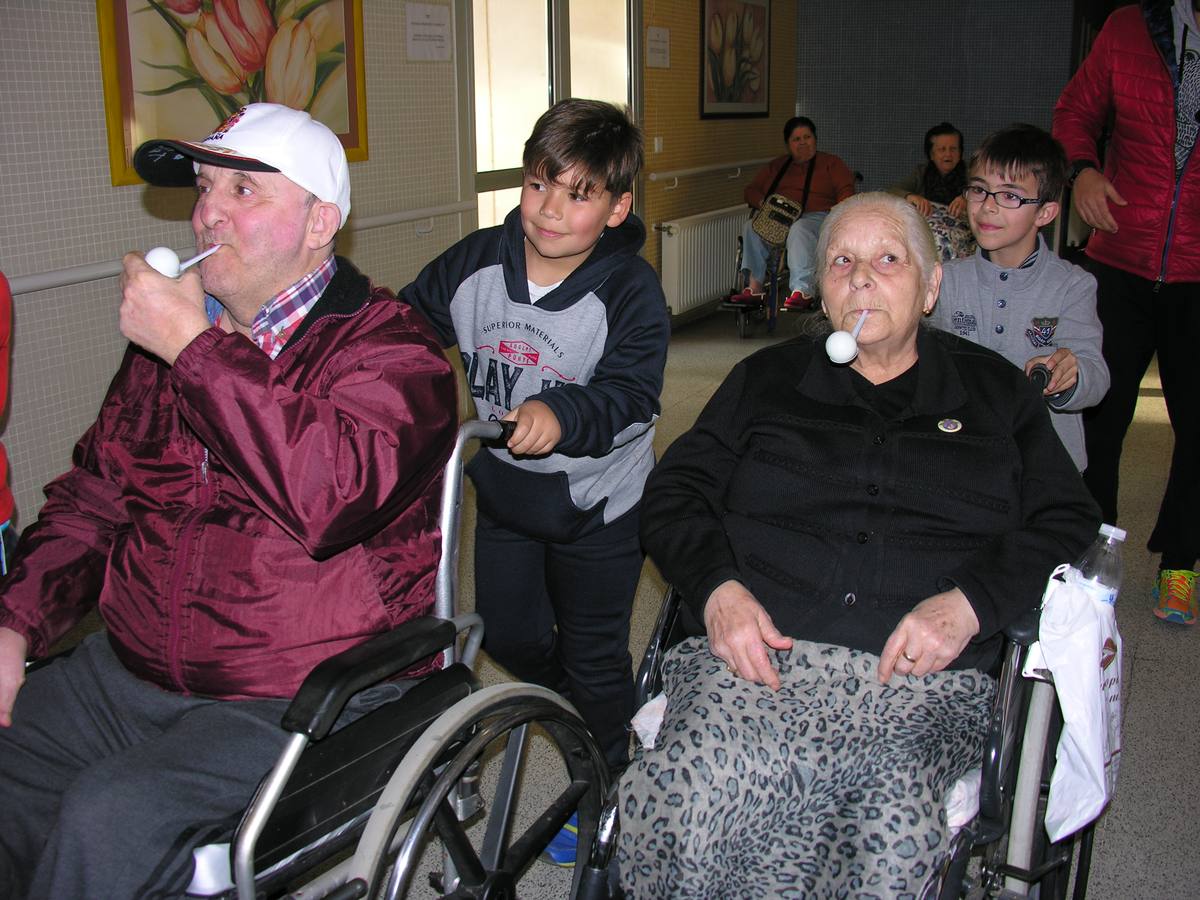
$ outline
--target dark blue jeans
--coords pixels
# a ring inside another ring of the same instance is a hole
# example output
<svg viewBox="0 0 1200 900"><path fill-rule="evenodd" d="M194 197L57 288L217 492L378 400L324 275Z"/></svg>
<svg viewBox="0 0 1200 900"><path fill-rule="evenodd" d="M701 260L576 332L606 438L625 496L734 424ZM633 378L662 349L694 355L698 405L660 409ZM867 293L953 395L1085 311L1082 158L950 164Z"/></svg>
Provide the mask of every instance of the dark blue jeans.
<svg viewBox="0 0 1200 900"><path fill-rule="evenodd" d="M644 557L638 539L638 512L636 508L600 530L569 544L542 542L499 526L480 513L476 531L475 556L476 610L485 621L485 650L518 679L551 688L568 698L580 712L613 770L628 763L629 724L633 711L632 661L629 652L630 615Z"/></svg>

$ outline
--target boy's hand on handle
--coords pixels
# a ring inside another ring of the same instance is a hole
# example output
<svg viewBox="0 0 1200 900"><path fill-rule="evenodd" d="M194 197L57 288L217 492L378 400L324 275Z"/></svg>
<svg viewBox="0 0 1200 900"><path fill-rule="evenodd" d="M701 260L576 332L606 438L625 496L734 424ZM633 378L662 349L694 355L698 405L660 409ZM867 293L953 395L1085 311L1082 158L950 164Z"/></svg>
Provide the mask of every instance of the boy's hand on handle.
<svg viewBox="0 0 1200 900"><path fill-rule="evenodd" d="M1110 181L1098 169L1083 169L1076 178L1072 190L1072 198L1075 209L1083 220L1091 227L1111 233L1117 232L1118 226L1110 211L1109 202L1122 207L1127 205L1127 201L1120 195Z"/></svg>
<svg viewBox="0 0 1200 900"><path fill-rule="evenodd" d="M958 588L928 597L902 618L884 646L878 671L880 683L888 683L893 673L922 677L927 674L943 670L959 656L970 640L979 630L978 618L964 593Z"/></svg>
<svg viewBox="0 0 1200 900"><path fill-rule="evenodd" d="M12 723L12 711L16 696L25 679L24 673L28 643L24 637L12 629L0 627L0 727L9 727Z"/></svg>
<svg viewBox="0 0 1200 900"><path fill-rule="evenodd" d="M1029 359L1025 365L1025 372L1027 376L1035 365L1041 363L1049 370L1051 375L1050 380L1043 392L1043 396L1051 396L1067 390L1076 384L1078 377L1078 359L1069 349L1060 347L1052 354L1048 356L1040 356Z"/></svg>
<svg viewBox="0 0 1200 900"><path fill-rule="evenodd" d="M774 625L770 617L750 592L740 582L729 580L720 584L709 596L704 608L704 623L708 634L711 652L725 663L733 675L768 686L773 690L779 690L780 679L767 654L767 649L786 650L792 647L792 639L783 635Z"/></svg>
<svg viewBox="0 0 1200 900"><path fill-rule="evenodd" d="M562 438L561 425L548 405L538 400L528 400L504 416L502 420L515 422L516 426L512 436L507 443L508 448L513 455L539 456L550 453Z"/></svg>

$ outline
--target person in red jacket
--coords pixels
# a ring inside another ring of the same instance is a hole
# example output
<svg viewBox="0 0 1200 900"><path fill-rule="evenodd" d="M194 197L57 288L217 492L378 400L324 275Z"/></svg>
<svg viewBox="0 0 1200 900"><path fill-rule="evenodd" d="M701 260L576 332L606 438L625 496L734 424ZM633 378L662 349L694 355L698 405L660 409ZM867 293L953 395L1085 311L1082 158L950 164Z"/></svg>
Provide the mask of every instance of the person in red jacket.
<svg viewBox="0 0 1200 900"><path fill-rule="evenodd" d="M93 425L76 446L73 468L48 486L38 521L23 530L0 603L0 898L117 898L182 896L192 874L192 847L215 840L242 809L288 739L279 721L299 683L322 660L431 609L436 572L441 473L456 431L456 387L452 370L425 320L332 251L350 208L348 165L338 137L306 113L273 104L252 104L237 112L203 142L153 141L138 148L134 166L152 184L195 184L193 227L197 249L220 248L177 280L158 274L135 252L124 257L120 329L131 344ZM105 629L23 679L26 656L40 656L92 606L98 606ZM386 684L351 702L356 713L400 689Z"/></svg>
<svg viewBox="0 0 1200 900"><path fill-rule="evenodd" d="M1062 142L1072 163L1074 208L1094 230L1087 244L1088 268L1097 279L1099 316L1104 327L1103 354L1111 374L1111 388L1104 401L1084 413L1088 466L1084 477L1108 522L1116 522L1119 466L1123 440L1134 413L1140 381L1155 353L1175 440L1171 469L1148 549L1162 554L1154 595L1156 616L1171 622L1194 624L1197 619L1197 560L1200 555L1200 406L1200 368L1194 363L1194 343L1200 332L1200 160L1194 152L1200 117L1200 38L1194 0L1144 0L1112 12L1082 65L1061 94L1054 111L1052 134ZM1100 136L1111 115L1112 131L1101 167Z"/></svg>
<svg viewBox="0 0 1200 900"><path fill-rule="evenodd" d="M9 284L3 273L0 271L0 417L7 405L10 356L11 319L12 315L12 299ZM12 517L14 512L14 503L8 480L8 469L7 454L3 444L0 444L0 574L8 574L8 554L12 538L10 530Z"/></svg>

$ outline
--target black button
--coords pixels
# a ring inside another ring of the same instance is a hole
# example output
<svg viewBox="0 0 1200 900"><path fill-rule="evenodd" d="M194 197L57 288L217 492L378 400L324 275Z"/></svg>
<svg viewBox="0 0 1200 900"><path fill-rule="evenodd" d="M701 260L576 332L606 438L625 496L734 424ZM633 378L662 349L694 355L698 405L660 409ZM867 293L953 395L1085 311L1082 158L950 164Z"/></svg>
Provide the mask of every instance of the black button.
<svg viewBox="0 0 1200 900"><path fill-rule="evenodd" d="M1002 309L1007 306L1007 302L1005 298L1000 298L996 300L996 307Z"/></svg>
<svg viewBox="0 0 1200 900"><path fill-rule="evenodd" d="M1009 273L1005 272L1001 272L999 277L1001 281L1007 281L1009 276Z"/></svg>
<svg viewBox="0 0 1200 900"><path fill-rule="evenodd" d="M873 437L873 443L876 445L882 445L885 439L883 435L878 434Z"/></svg>
<svg viewBox="0 0 1200 900"><path fill-rule="evenodd" d="M843 602L845 606L849 607L854 605L856 601L855 593L851 592L844 595Z"/></svg>
<svg viewBox="0 0 1200 900"><path fill-rule="evenodd" d="M877 496L879 493L879 486L875 484L869 484L866 489L869 496Z"/></svg>
<svg viewBox="0 0 1200 900"><path fill-rule="evenodd" d="M996 325L994 331L998 334L1003 334L1005 330L1004 325Z"/></svg>
<svg viewBox="0 0 1200 900"><path fill-rule="evenodd" d="M860 544L864 544L868 542L869 538L868 533L864 532L859 532L856 537L857 542Z"/></svg>

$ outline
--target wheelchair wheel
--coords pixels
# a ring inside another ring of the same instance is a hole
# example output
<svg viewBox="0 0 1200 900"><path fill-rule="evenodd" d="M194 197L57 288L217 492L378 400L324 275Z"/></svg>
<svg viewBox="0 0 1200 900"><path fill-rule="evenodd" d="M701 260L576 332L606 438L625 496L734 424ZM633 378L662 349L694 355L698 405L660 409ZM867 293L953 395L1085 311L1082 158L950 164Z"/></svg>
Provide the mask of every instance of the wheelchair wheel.
<svg viewBox="0 0 1200 900"><path fill-rule="evenodd" d="M527 684L503 684L477 691L448 710L414 743L382 797L364 832L354 866L367 887L364 896L407 897L424 850L434 838L442 845L444 869L434 885L440 895L458 898L510 898L518 895L518 884L536 858L574 812L578 811L578 847L585 856L594 836L608 780L607 767L588 730L574 709L553 691ZM540 757L536 781L522 777L531 742L528 728L536 725L554 759L548 767ZM495 782L491 802L483 816L478 796L480 783ZM420 804L404 832L405 813L419 800ZM585 867L576 866L572 883L572 894ZM515 829L524 830L510 842Z"/></svg>

